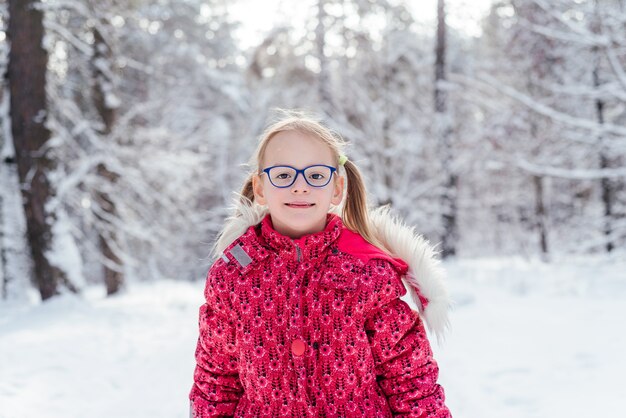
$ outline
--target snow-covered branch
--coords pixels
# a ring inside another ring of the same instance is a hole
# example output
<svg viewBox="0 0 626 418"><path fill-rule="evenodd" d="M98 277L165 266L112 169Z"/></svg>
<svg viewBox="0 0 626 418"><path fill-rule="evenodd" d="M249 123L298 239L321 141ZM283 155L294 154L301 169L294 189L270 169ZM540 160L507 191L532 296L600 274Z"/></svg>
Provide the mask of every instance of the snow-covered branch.
<svg viewBox="0 0 626 418"><path fill-rule="evenodd" d="M63 39L80 51L88 57L91 57L93 53L92 47L87 43L75 36L71 31L52 20L48 19L46 22L46 27L59 35Z"/></svg>
<svg viewBox="0 0 626 418"><path fill-rule="evenodd" d="M626 167L611 169L597 169L593 170L587 169L582 169L560 168L536 164L525 160L517 160L515 163L517 167L531 174L559 178L577 180L596 180L606 178L622 179L626 178Z"/></svg>
<svg viewBox="0 0 626 418"><path fill-rule="evenodd" d="M555 109L520 91L510 86L505 85L495 78L488 75L480 75L476 77L469 77L465 75L456 73L450 75L450 80L457 82L471 88L484 91L494 91L505 95L510 98L515 100L534 112L549 118L559 123L578 128L584 129L595 135L614 135L626 137L626 127L609 123L602 124L590 119L573 116Z"/></svg>

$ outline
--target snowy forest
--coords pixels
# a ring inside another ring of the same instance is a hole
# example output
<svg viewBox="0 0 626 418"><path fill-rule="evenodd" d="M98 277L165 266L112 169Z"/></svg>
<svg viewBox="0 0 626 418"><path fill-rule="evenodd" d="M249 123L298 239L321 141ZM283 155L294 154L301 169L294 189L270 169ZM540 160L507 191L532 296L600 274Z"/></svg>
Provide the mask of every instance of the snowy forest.
<svg viewBox="0 0 626 418"><path fill-rule="evenodd" d="M366 172L372 207L387 204L432 242L439 244L444 258L518 254L547 261L557 254L613 253L624 246L626 235L626 2L622 0L522 0L493 2L476 24L481 32L470 35L445 23L454 8L432 2L434 20L417 19L405 1L323 0L307 3L307 13L300 25L279 22L244 49L238 37L242 24L228 0L117 1L113 0L22 0L0 2L1 131L0 274L3 298L19 297L33 285L45 299L66 290L77 292L89 283L102 283L112 295L131 280L196 279L206 270L208 250L246 173L244 165L275 108L311 109L352 144L349 156Z"/></svg>
<svg viewBox="0 0 626 418"><path fill-rule="evenodd" d="M267 0L0 0L0 241L0 418L55 417L184 417L187 413L204 277L212 261L210 251L246 175L248 163L261 133L281 109L309 110L350 143L347 156L364 171L371 207L386 205L437 247L447 272L454 306L448 341L434 352L454 417L483 418L582 417L610 415L623 406L626 338L616 331L626 310L626 0Z"/></svg>

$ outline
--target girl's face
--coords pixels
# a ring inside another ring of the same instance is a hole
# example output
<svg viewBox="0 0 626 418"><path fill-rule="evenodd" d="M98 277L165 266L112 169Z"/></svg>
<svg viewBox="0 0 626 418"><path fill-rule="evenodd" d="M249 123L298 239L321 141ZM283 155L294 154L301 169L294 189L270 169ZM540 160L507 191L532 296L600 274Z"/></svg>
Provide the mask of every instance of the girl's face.
<svg viewBox="0 0 626 418"><path fill-rule="evenodd" d="M298 174L295 181L290 187L280 188L273 186L268 177L267 172L253 177L253 186L255 197L255 201L262 205L267 205L271 216L274 229L282 234L294 239L299 238L304 235L323 231L326 225L326 217L331 204L336 205L340 204L343 194L344 179L335 172L330 182L325 187L313 187L306 182L302 173ZM337 168L337 162L330 148L321 140L309 134L296 131L282 131L270 139L261 162L261 170L273 166L286 165L300 170L312 165L325 165Z"/></svg>

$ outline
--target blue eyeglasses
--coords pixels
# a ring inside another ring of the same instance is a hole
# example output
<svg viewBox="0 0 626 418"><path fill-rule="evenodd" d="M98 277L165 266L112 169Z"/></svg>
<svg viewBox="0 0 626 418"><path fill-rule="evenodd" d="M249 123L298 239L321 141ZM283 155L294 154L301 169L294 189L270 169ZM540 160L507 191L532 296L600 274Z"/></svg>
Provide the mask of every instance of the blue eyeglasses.
<svg viewBox="0 0 626 418"><path fill-rule="evenodd" d="M284 165L278 165L266 168L262 171L267 174L268 178L273 186L279 188L286 188L292 186L296 181L298 174L302 174L307 184L313 187L324 187L330 182L333 173L337 170L335 167L324 165L312 165L300 170L290 166Z"/></svg>

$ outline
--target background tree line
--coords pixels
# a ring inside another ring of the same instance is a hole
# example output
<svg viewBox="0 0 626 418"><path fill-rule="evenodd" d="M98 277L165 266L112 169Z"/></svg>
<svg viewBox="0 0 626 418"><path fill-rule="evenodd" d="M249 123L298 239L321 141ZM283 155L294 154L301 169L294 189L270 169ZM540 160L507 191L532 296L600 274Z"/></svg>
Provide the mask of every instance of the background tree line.
<svg viewBox="0 0 626 418"><path fill-rule="evenodd" d="M455 5L438 0L436 22L418 21L403 0L319 0L309 2L304 25L277 25L250 48L242 49L236 36L240 23L226 0L97 0L0 0L0 124L0 280L3 298L20 299L33 284L44 300L63 291L79 292L87 283L104 283L109 294L117 293L127 281L168 278L188 280L201 277L207 268L209 247L242 180L245 164L273 106L315 109L334 128L354 144L349 156L365 170L373 205L388 204L441 248L444 256L527 255L548 258L553 254L623 253L626 236L626 0L507 0L494 2L481 24L482 36L471 37L446 25L446 15Z"/></svg>

